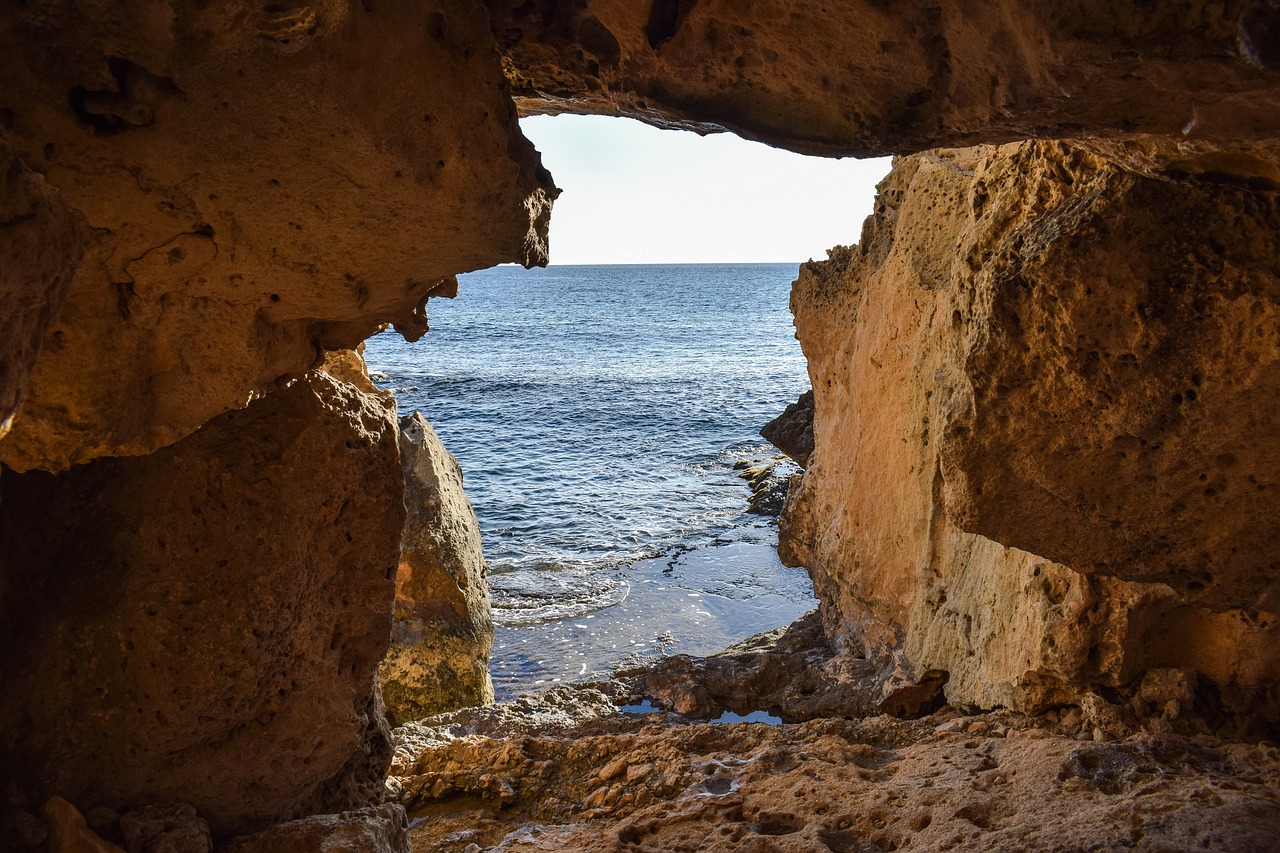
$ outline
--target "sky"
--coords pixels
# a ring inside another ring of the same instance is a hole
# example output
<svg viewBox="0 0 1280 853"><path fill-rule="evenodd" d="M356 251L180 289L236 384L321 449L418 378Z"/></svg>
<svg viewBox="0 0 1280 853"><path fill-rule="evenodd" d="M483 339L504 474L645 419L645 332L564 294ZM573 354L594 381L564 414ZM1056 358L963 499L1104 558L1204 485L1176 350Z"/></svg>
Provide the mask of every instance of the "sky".
<svg viewBox="0 0 1280 853"><path fill-rule="evenodd" d="M633 120L601 116L533 116L520 120L524 133L542 153L543 162L563 191L554 206L550 229L551 264L778 262L797 263L812 258L825 259L828 247L857 243L863 219L872 211L875 185L889 169L889 158L840 160L799 155L725 134L701 137L691 132L660 130Z"/></svg>

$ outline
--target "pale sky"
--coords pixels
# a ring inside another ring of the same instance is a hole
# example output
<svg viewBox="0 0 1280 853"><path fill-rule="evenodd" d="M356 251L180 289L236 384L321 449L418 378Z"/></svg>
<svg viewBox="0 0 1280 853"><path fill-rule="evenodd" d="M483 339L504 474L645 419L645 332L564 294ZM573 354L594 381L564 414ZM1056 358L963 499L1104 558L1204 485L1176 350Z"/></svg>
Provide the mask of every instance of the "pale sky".
<svg viewBox="0 0 1280 853"><path fill-rule="evenodd" d="M660 130L632 120L600 116L534 116L521 121L522 130L542 153L543 161L563 191L553 209L550 231L551 264L773 262L797 263L812 258L824 259L828 247L857 243L863 219L872 211L875 185L889 169L889 158L839 160L798 155L726 134L700 137L690 132Z"/></svg>

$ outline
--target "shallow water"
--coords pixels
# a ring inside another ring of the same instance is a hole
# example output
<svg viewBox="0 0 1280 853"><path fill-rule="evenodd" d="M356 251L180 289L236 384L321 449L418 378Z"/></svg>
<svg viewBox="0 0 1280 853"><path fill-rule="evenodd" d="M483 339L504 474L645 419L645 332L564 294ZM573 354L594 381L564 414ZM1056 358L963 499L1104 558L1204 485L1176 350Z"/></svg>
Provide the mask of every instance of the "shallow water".
<svg viewBox="0 0 1280 853"><path fill-rule="evenodd" d="M412 346L390 332L372 338L365 354L377 381L396 392L402 413L421 410L459 461L482 527L497 631L491 668L500 697L559 681L605 675L618 665L665 653L710 653L746 636L790 622L816 604L805 572L782 567L775 554L776 526L744 512L747 487L731 468L735 461L774 453L756 431L808 387L803 358L792 334L787 302L795 265L682 265L674 266L575 266L530 271L507 266L461 277L459 299L430 301L431 333Z"/></svg>

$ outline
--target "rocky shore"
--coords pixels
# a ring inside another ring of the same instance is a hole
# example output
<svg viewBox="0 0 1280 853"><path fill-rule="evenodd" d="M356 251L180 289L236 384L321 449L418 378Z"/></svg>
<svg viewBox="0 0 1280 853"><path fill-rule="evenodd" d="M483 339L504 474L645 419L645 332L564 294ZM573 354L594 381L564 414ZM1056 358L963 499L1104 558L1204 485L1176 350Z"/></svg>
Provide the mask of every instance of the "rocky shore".
<svg viewBox="0 0 1280 853"><path fill-rule="evenodd" d="M507 703L435 717L397 729L389 795L413 816L409 835L414 851L704 851L1165 850L1266 851L1280 828L1280 748L1274 742L1216 737L1194 709L1165 708L1141 716L1101 700L1035 715L1004 711L964 714L946 704L908 716L867 712L866 683L840 676L851 668L831 655L811 618L708 659L674 658L608 683L564 687ZM731 708L742 714L763 708L782 718L777 723L713 722Z"/></svg>

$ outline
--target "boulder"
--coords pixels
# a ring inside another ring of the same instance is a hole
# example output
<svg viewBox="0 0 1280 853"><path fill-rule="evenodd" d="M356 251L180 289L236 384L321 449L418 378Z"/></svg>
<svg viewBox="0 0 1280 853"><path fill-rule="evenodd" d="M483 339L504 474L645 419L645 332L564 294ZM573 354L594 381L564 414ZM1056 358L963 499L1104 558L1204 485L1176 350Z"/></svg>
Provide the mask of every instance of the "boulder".
<svg viewBox="0 0 1280 853"><path fill-rule="evenodd" d="M807 465L808 459L814 448L813 427L813 392L811 388L802 394L795 403L789 404L782 414L770 421L761 428L760 435L793 459L802 467Z"/></svg>
<svg viewBox="0 0 1280 853"><path fill-rule="evenodd" d="M57 792L87 809L104 806L123 812L150 803L183 802L193 805L217 834L248 831L303 815L361 807L379 799L391 749L374 674L389 637L403 509L403 483L397 454L394 409L387 401L317 373L213 420L193 436L146 457L102 459L58 475L36 472L0 476L0 572L7 588L0 625L6 657L0 701L0 763L23 781L19 796L39 800Z"/></svg>
<svg viewBox="0 0 1280 853"><path fill-rule="evenodd" d="M845 650L924 671L948 672L947 698L961 706L1038 708L1076 700L1094 687L1133 687L1147 669L1184 668L1199 674L1216 703L1276 718L1280 663L1276 649L1276 465L1274 395L1280 347L1280 279L1275 275L1280 208L1272 191L1224 176L1154 174L1092 149L1054 142L923 153L900 161L884 183L860 244L803 267L791 302L814 382L816 451L781 520L783 558L811 568L828 629Z"/></svg>
<svg viewBox="0 0 1280 853"><path fill-rule="evenodd" d="M494 700L488 665L493 633L479 523L463 488L462 470L429 423L417 412L400 419L400 457L405 479L406 522L401 543L391 647L378 669L388 713L397 724Z"/></svg>

